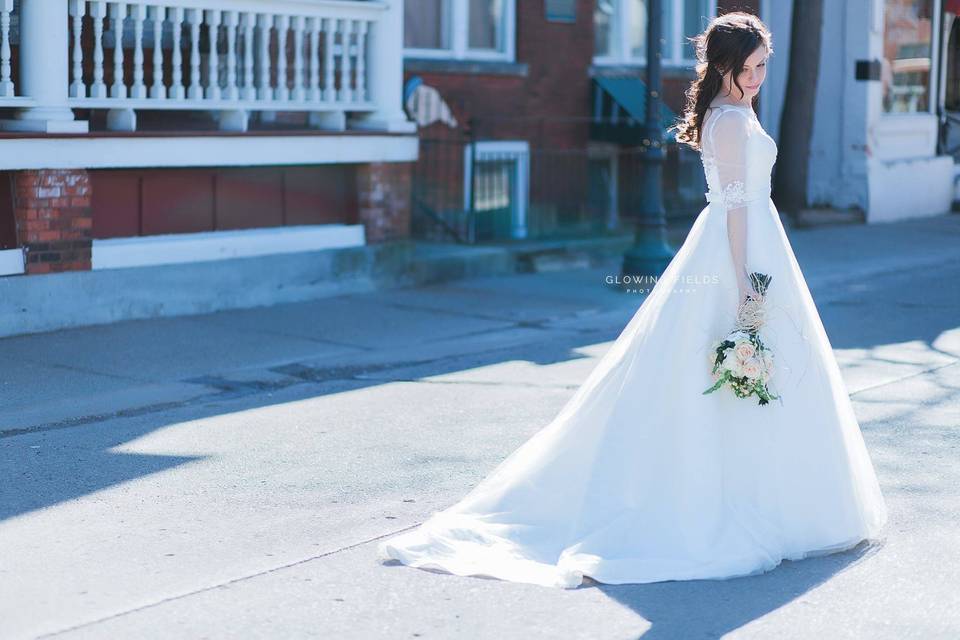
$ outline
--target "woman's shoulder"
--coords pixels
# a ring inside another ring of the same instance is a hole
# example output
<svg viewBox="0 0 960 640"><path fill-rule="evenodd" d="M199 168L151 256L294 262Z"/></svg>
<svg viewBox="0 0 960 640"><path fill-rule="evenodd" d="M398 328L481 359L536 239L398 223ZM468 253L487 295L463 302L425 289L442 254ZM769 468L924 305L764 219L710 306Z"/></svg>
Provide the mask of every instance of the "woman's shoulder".
<svg viewBox="0 0 960 640"><path fill-rule="evenodd" d="M733 113L738 113L749 116L756 114L752 107L748 106L724 103L716 103L707 106L706 112L708 115L712 113L724 113L728 112Z"/></svg>
<svg viewBox="0 0 960 640"><path fill-rule="evenodd" d="M725 103L713 103L706 108L705 118L726 113L734 113L743 115L748 119L754 119L757 115L751 106L733 104Z"/></svg>
<svg viewBox="0 0 960 640"><path fill-rule="evenodd" d="M755 122L746 109L736 107L727 109L725 105L708 111L704 118L704 138L712 143L711 146L736 144L751 137Z"/></svg>
<svg viewBox="0 0 960 640"><path fill-rule="evenodd" d="M720 126L727 129L739 129L745 131L749 130L756 119L755 114L752 108L738 105L722 104L708 106L707 110L704 116L704 123L710 121L713 127Z"/></svg>
<svg viewBox="0 0 960 640"><path fill-rule="evenodd" d="M740 103L734 103L718 101L714 101L708 105L708 109L730 108L739 109L747 111L753 111L753 106L747 105Z"/></svg>

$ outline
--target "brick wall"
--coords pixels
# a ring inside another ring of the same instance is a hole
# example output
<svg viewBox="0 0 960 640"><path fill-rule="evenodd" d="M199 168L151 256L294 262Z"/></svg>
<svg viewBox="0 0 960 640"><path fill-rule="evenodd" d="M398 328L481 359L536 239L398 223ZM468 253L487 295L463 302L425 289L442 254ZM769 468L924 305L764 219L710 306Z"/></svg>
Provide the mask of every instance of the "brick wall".
<svg viewBox="0 0 960 640"><path fill-rule="evenodd" d="M434 71L407 64L404 81L414 75L421 76L426 84L437 88L448 103L460 123L464 125L471 115L480 119L481 136L499 139L527 139L534 146L557 148L581 148L586 146L588 130L581 124L563 126L554 122L545 127L539 126L538 119L554 120L558 118L590 116L590 80L588 72L593 52L593 0L576 0L576 23L550 22L545 19L543 1L516 2L516 64L479 64L477 69L461 72L455 66L446 71Z"/></svg>
<svg viewBox="0 0 960 640"><path fill-rule="evenodd" d="M26 274L36 274L76 270L89 270L91 266L91 192L88 173L84 170L28 170L14 172L14 216L18 244L26 250Z"/></svg>
<svg viewBox="0 0 960 640"><path fill-rule="evenodd" d="M543 1L516 1L516 65L477 65L477 69L458 71L456 66L440 71L431 71L430 67L408 62L404 74L404 82L414 75L422 77L425 83L438 89L453 111L459 122L464 125L470 116L491 120L481 124L481 135L499 139L526 139L541 146L555 148L581 148L587 145L588 132L584 127L551 125L539 130L534 120L591 116L592 103L590 71L594 49L593 0L576 0L576 23L550 22L545 19ZM662 73L664 102L676 113L683 108L684 93L695 74L694 69L665 67ZM718 0L717 14L740 10L759 15L760 0ZM644 68L635 66L634 71L640 79L644 77ZM446 125L433 125L440 132ZM428 129L425 134L435 133Z"/></svg>
<svg viewBox="0 0 960 640"><path fill-rule="evenodd" d="M356 198L353 180L355 167L350 164L326 164L322 165L116 169L94 169L89 171L92 192L93 224L92 236L96 239L178 233L202 232L295 225L338 223L352 224L356 215Z"/></svg>
<svg viewBox="0 0 960 640"><path fill-rule="evenodd" d="M410 234L410 213L412 163L380 162L359 164L356 171L357 199L357 221L365 226L366 243L371 244L408 238Z"/></svg>

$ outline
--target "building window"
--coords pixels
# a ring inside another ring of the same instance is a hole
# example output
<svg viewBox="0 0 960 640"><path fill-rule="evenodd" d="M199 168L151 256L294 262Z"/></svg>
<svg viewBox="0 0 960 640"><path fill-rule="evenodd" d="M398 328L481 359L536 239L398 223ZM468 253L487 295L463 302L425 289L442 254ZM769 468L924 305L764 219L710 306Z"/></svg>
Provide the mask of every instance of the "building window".
<svg viewBox="0 0 960 640"><path fill-rule="evenodd" d="M406 0L404 7L404 52L407 57L510 61L514 60L515 0Z"/></svg>
<svg viewBox="0 0 960 640"><path fill-rule="evenodd" d="M464 149L464 208L472 216L471 233L474 242L527 237L527 217L529 186L529 143L525 141L481 141L475 143L475 147L468 144Z"/></svg>
<svg viewBox="0 0 960 640"><path fill-rule="evenodd" d="M931 108L931 80L934 20L933 16L934 0L885 0L883 53L881 75L883 90L883 110L888 113L906 113L929 112Z"/></svg>
<svg viewBox="0 0 960 640"><path fill-rule="evenodd" d="M594 62L598 64L644 64L646 55L647 0L594 0L594 23L595 37ZM716 13L716 0L663 0L663 62L668 65L689 66L695 62L695 49L688 39L700 33Z"/></svg>

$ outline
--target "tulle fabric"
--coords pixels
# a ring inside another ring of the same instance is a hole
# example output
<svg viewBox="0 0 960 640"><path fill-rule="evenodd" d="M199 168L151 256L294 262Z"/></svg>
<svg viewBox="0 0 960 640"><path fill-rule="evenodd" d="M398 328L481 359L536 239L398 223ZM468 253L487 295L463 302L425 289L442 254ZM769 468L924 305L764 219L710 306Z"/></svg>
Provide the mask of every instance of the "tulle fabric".
<svg viewBox="0 0 960 640"><path fill-rule="evenodd" d="M463 498L415 527L378 543L377 558L462 575L479 575L561 588L576 588L586 576L607 584L726 578L768 571L783 561L842 550L879 536L887 518L885 503L827 335L769 193L769 177L777 147L765 133L750 154L749 190L766 189L767 199L748 204L748 268L772 275L763 338L778 360L770 388L782 398L764 407L723 390L703 396L701 392L712 384L708 361L712 343L730 331L738 300L722 198L715 197L716 176L706 164L709 203L697 217L683 245L623 331L555 418L509 455Z"/></svg>

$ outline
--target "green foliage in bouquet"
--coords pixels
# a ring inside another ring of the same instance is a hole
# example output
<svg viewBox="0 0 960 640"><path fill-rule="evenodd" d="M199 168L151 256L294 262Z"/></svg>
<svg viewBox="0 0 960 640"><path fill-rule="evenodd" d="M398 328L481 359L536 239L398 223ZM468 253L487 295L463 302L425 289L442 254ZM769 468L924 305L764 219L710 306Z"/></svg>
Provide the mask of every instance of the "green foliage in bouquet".
<svg viewBox="0 0 960 640"><path fill-rule="evenodd" d="M771 352L765 348L758 335L744 332L736 332L730 335L736 339L727 338L719 343L712 352L713 366L711 372L715 379L714 384L703 392L703 396L713 392L728 384L738 398L746 398L757 395L759 405L765 405L780 396L775 395L768 389L767 384L772 368L773 357ZM747 362L757 362L754 368L744 370L744 363L739 361L735 353L737 346L748 343L753 347L754 353Z"/></svg>
<svg viewBox="0 0 960 640"><path fill-rule="evenodd" d="M715 345L710 357L712 365L711 375L715 378L714 384L702 393L708 394L728 385L738 398L746 398L756 394L760 406L780 397L769 391L767 383L773 373L773 353L765 347L758 332L765 320L763 302L772 277L755 271L748 275L752 285L759 297L755 299L749 298L738 311L737 328L726 338Z"/></svg>

